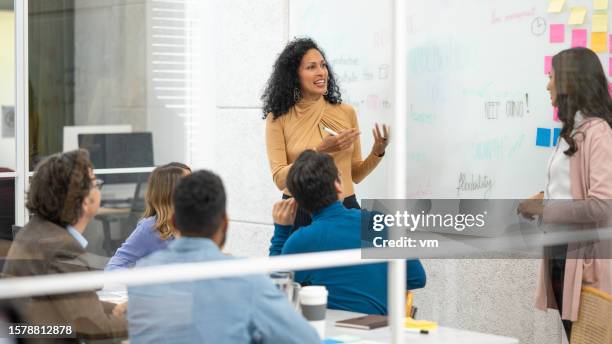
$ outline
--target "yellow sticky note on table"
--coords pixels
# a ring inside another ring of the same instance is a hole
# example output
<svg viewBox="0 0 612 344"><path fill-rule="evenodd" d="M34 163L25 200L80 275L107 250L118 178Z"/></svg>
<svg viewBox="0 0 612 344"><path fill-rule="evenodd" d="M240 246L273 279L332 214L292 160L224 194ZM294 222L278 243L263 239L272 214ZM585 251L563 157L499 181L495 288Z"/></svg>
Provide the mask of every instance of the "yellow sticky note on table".
<svg viewBox="0 0 612 344"><path fill-rule="evenodd" d="M565 0L549 0L549 4L548 11L550 13L558 13L562 11L563 6L565 2Z"/></svg>
<svg viewBox="0 0 612 344"><path fill-rule="evenodd" d="M416 320L412 318L408 317L406 317L404 323L404 327L407 328L425 330L433 330L437 328L438 328L438 324L436 322L423 320Z"/></svg>
<svg viewBox="0 0 612 344"><path fill-rule="evenodd" d="M591 38L591 48L594 52L598 53L599 52L605 52L607 49L606 43L607 37L607 33L605 32L593 32Z"/></svg>
<svg viewBox="0 0 612 344"><path fill-rule="evenodd" d="M579 7L572 7L571 10L570 18L568 24L571 25L582 25L584 22L586 14L586 10L587 11L585 7L577 6Z"/></svg>
<svg viewBox="0 0 612 344"><path fill-rule="evenodd" d="M593 6L594 10L607 10L608 8L608 0L594 0Z"/></svg>
<svg viewBox="0 0 612 344"><path fill-rule="evenodd" d="M598 14L593 14L592 21L592 32L602 33L606 33L608 30L608 14L606 13L596 13Z"/></svg>

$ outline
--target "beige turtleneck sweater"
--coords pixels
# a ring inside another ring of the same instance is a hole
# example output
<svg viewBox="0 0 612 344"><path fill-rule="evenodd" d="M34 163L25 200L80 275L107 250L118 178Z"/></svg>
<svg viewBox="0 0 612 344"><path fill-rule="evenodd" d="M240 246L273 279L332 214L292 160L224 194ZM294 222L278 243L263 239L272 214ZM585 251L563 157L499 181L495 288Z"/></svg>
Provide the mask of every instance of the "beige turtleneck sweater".
<svg viewBox="0 0 612 344"><path fill-rule="evenodd" d="M272 113L268 114L266 121L266 137L267 153L274 183L285 195L291 195L286 187L286 178L291 165L304 150L313 149L322 143L323 137L329 134L322 130L320 124L337 132L351 128L359 128L357 117L354 108L344 103L335 105L326 102L322 96L319 100L313 101L302 100L294 106L284 115L274 120ZM359 183L376 167L382 158L370 153L364 161L362 156L359 136L350 148L331 154L341 175L341 179L345 196L354 195L354 183Z"/></svg>

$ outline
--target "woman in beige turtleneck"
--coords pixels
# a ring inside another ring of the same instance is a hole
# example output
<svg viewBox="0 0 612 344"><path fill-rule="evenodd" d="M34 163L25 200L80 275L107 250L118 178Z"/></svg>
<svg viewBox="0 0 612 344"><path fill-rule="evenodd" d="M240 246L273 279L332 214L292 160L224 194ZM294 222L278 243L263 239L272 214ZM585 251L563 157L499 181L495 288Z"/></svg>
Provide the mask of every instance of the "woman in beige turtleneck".
<svg viewBox="0 0 612 344"><path fill-rule="evenodd" d="M266 140L268 157L274 183L283 193L283 198L289 198L290 194L286 187L286 178L291 165L304 150L310 149L331 154L339 171L345 195L344 204L346 208L359 208L354 192L354 183L359 183L374 170L382 159L389 142L389 132L387 126L383 124L382 133L377 124L372 130L375 142L370 153L364 160L362 156L358 121L355 111L350 105L342 104L338 85L321 49L310 38L302 38L291 41L280 54L274 65L274 69L262 98L264 105L263 109L266 122ZM298 207L294 229L310 224L310 215ZM339 135L332 135L325 128L329 129Z"/></svg>

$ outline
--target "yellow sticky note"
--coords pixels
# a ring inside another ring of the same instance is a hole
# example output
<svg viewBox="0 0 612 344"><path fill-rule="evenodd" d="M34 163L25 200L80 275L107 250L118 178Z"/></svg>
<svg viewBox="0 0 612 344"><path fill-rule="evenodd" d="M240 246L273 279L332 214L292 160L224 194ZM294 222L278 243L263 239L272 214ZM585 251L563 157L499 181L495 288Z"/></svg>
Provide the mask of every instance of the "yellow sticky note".
<svg viewBox="0 0 612 344"><path fill-rule="evenodd" d="M571 9L571 13L570 18L568 24L571 25L582 25L584 22L586 14L586 10L587 11L585 7L577 6L579 7L572 7Z"/></svg>
<svg viewBox="0 0 612 344"><path fill-rule="evenodd" d="M603 33L601 32L606 33L608 30L608 14L606 13L596 13L598 14L593 14L592 21L592 32Z"/></svg>
<svg viewBox="0 0 612 344"><path fill-rule="evenodd" d="M607 10L608 8L608 0L594 0L593 6L594 10Z"/></svg>
<svg viewBox="0 0 612 344"><path fill-rule="evenodd" d="M558 13L562 11L563 6L565 2L565 0L550 0L549 3L548 12L551 13Z"/></svg>
<svg viewBox="0 0 612 344"><path fill-rule="evenodd" d="M407 328L426 330L433 330L437 328L438 328L438 324L436 322L423 320L416 320L412 318L406 317L404 323L404 327Z"/></svg>
<svg viewBox="0 0 612 344"><path fill-rule="evenodd" d="M598 53L599 52L603 52L607 51L606 42L607 37L607 33L605 32L593 32L591 38L591 48L594 52Z"/></svg>

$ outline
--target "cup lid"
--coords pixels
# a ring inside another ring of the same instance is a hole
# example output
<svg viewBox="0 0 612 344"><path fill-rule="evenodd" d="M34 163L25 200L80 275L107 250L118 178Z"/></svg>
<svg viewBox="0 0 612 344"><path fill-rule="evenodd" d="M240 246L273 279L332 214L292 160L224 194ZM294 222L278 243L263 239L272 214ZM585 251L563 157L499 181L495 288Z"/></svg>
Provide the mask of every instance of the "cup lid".
<svg viewBox="0 0 612 344"><path fill-rule="evenodd" d="M328 292L325 286L304 286L306 287L302 287L300 291L300 295L311 296L320 296L324 295L327 296Z"/></svg>

